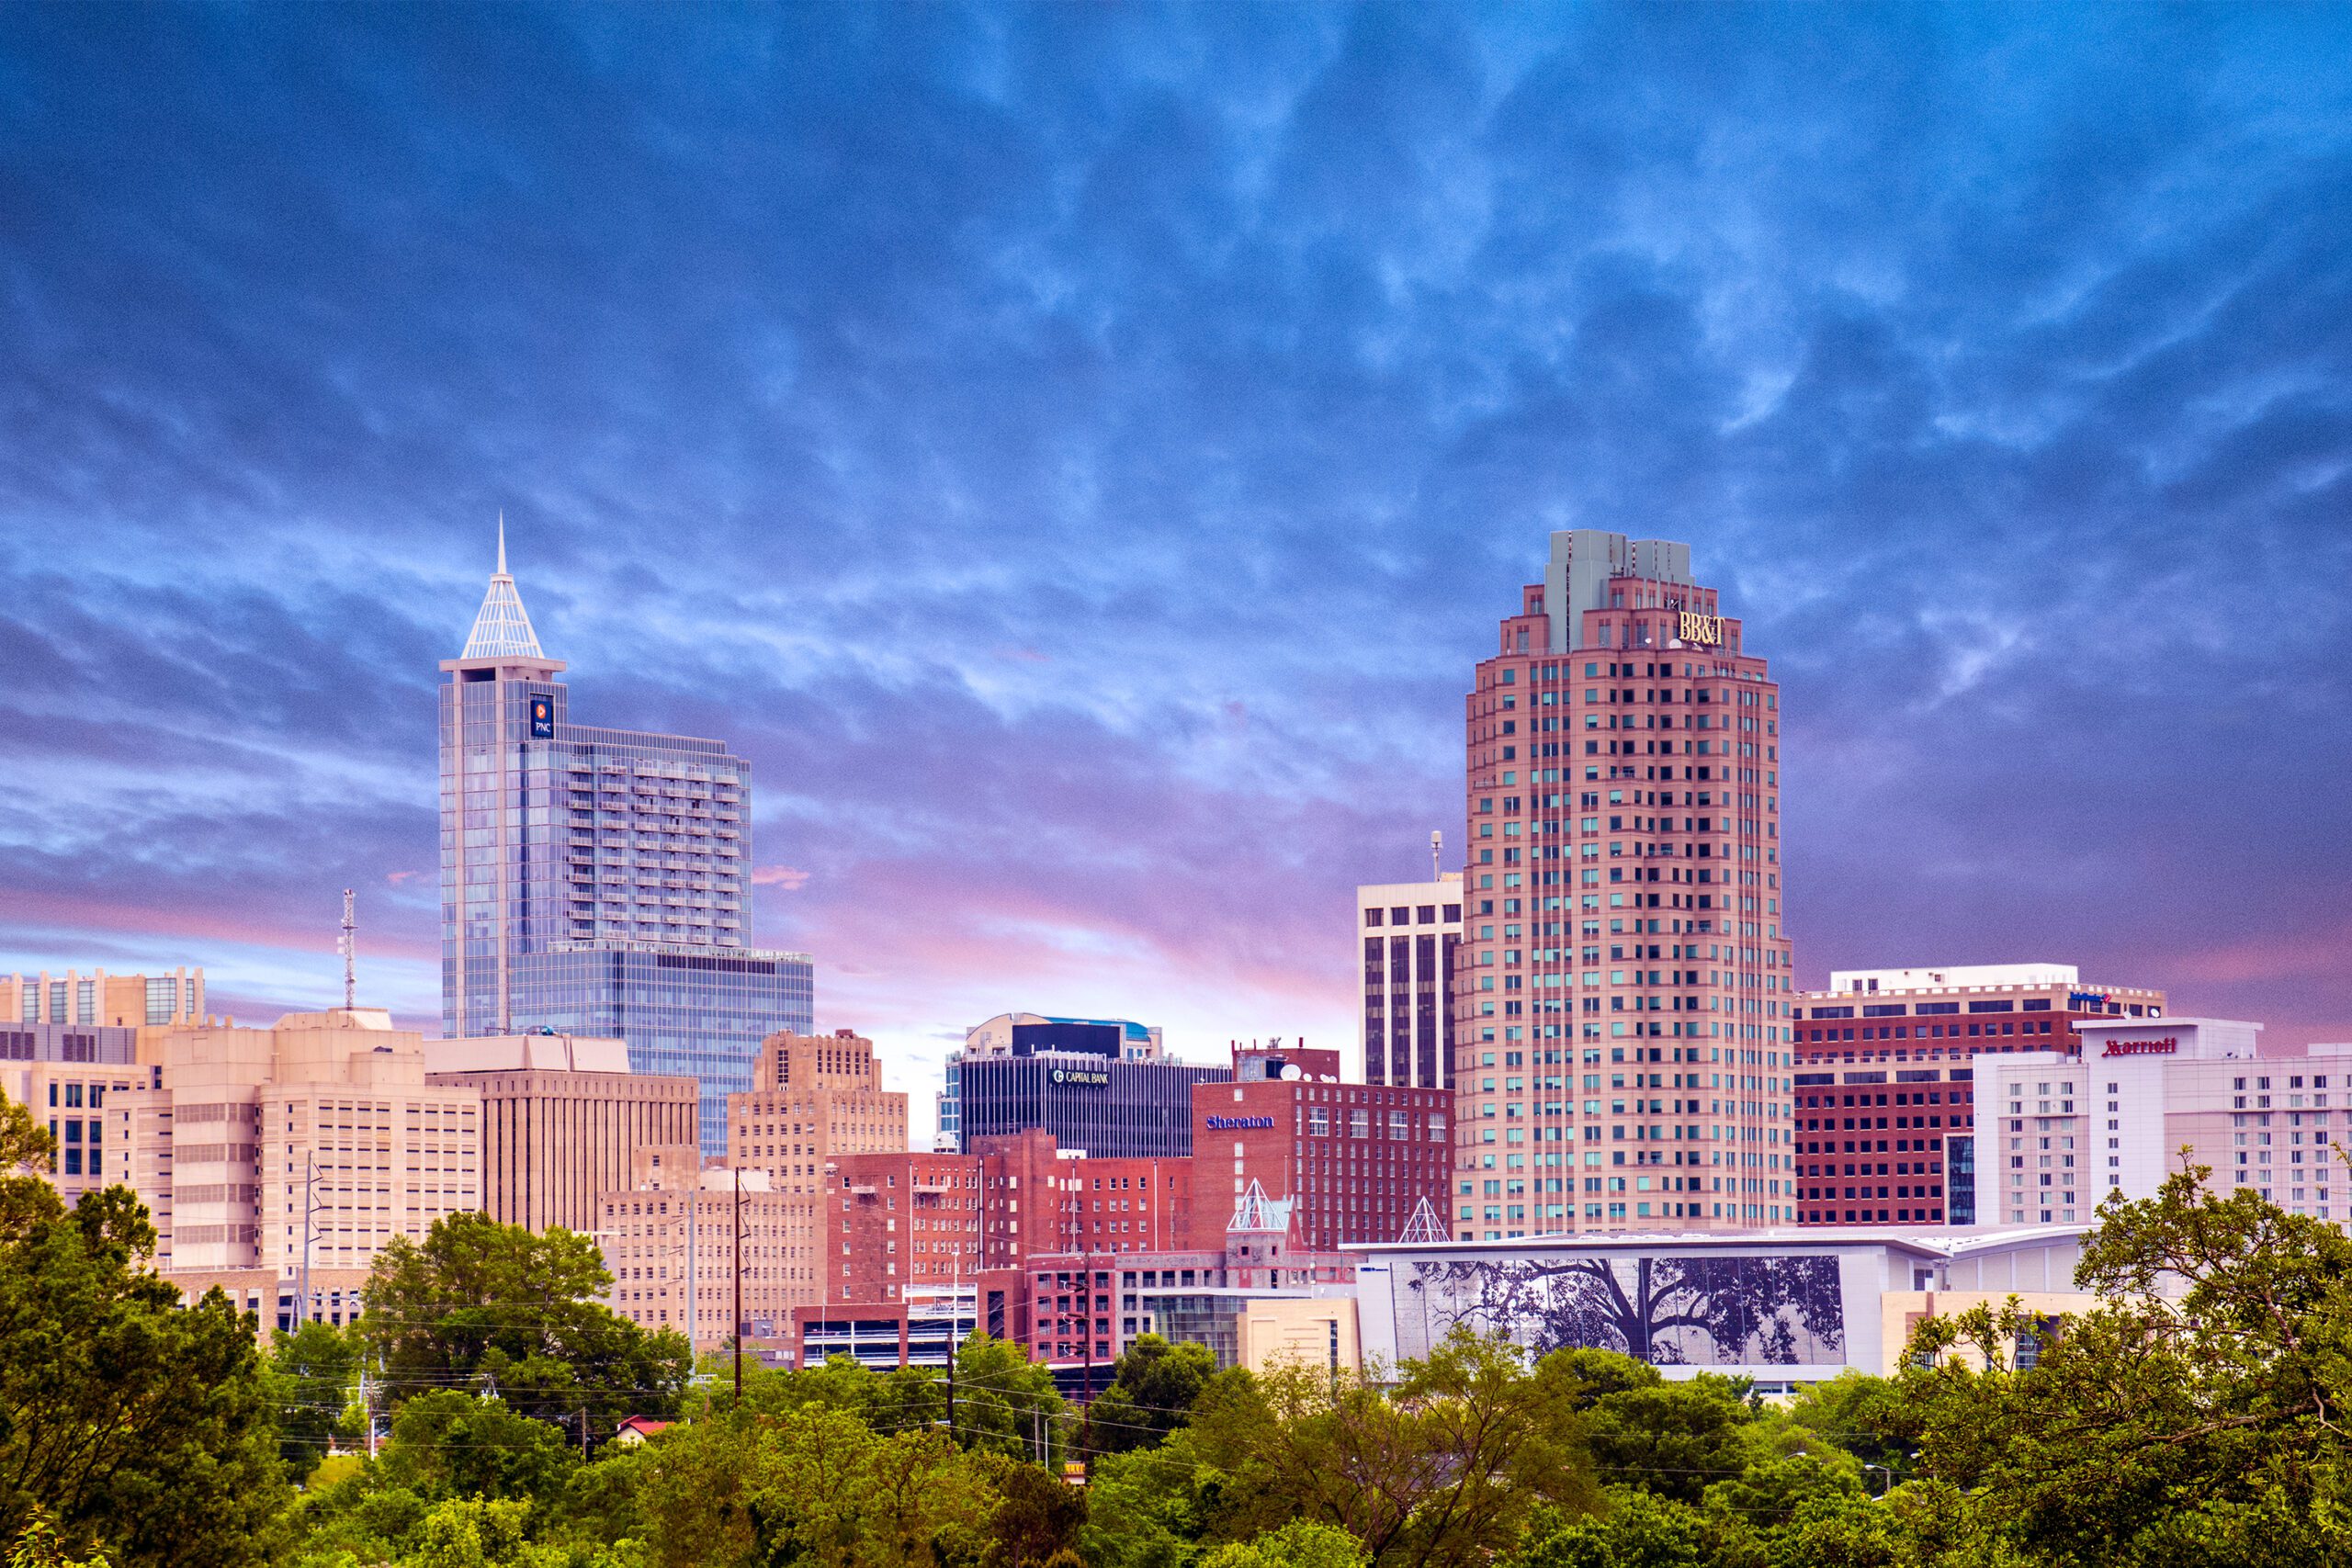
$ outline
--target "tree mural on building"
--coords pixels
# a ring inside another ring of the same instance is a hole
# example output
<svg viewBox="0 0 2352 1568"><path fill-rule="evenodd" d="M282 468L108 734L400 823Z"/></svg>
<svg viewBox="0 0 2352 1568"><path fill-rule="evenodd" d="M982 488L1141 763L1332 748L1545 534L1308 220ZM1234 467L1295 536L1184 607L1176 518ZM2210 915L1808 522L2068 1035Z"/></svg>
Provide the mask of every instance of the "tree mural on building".
<svg viewBox="0 0 2352 1568"><path fill-rule="evenodd" d="M1840 1361L1844 1357L1843 1303L1837 1258L1827 1256L1665 1258L1590 1256L1549 1261L1419 1261L1408 1288L1419 1293L1438 1336L1461 1320L1504 1331L1539 1354L1561 1348L1608 1348L1657 1364L1790 1365Z"/></svg>

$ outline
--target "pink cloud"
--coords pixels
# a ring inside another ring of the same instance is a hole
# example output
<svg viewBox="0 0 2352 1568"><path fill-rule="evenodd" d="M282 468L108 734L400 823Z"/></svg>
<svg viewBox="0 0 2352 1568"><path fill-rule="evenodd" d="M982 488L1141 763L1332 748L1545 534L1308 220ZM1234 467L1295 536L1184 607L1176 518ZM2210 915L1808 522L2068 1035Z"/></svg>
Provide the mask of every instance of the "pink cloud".
<svg viewBox="0 0 2352 1568"><path fill-rule="evenodd" d="M777 886L788 891L798 889L808 882L811 874L807 870L783 865L771 865L755 868L750 880L754 886Z"/></svg>

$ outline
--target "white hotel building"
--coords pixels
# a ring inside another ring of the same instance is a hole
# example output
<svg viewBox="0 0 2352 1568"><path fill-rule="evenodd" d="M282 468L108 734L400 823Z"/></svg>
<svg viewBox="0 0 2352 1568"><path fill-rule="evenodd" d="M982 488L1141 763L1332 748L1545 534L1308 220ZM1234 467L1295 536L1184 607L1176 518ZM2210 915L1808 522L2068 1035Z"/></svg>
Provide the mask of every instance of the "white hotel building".
<svg viewBox="0 0 2352 1568"><path fill-rule="evenodd" d="M2260 1024L2210 1019L2173 1018L2080 1022L2081 1055L2042 1051L1973 1058L1979 1145L1975 1168L1976 1215L1984 1224L2086 1224L2111 1190L2133 1199L2150 1197L2184 1161L2211 1168L2214 1190L2251 1189L2290 1211L2340 1223L2352 1206L2352 1186L2340 1156L2352 1125L2352 1044L2313 1044L2303 1055L2266 1055L2256 1050Z"/></svg>

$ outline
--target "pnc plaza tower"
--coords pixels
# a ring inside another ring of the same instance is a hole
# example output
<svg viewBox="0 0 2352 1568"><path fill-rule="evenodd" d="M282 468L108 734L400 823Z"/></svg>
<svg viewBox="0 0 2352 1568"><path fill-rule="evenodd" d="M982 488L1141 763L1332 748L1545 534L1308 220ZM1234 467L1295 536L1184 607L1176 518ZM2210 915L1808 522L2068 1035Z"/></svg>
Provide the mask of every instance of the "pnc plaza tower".
<svg viewBox="0 0 2352 1568"><path fill-rule="evenodd" d="M544 1031L623 1040L632 1073L690 1076L699 1080L699 1136L705 1155L725 1151L727 1095L749 1089L760 1043L774 1032L812 1032L813 966L808 955L746 946L752 925L751 764L714 739L592 727L572 721L561 661L545 657L507 567L502 522L496 568L460 658L440 663L439 775L444 1034L452 1039Z"/></svg>
<svg viewBox="0 0 2352 1568"><path fill-rule="evenodd" d="M1581 528L1554 532L1544 581L1527 586L1465 700L1467 852L1463 931L1454 978L1456 1129L1451 1228L1456 1239L1498 1241L1568 1234L1728 1231L1795 1222L1790 1014L1795 996L1780 872L1780 690L1712 589L1692 580L1688 545Z"/></svg>

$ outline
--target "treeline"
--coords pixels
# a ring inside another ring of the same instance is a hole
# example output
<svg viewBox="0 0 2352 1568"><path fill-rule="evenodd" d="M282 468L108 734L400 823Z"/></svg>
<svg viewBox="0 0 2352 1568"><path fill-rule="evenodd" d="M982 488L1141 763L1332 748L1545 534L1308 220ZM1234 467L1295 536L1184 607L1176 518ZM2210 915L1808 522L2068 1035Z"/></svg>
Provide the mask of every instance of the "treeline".
<svg viewBox="0 0 2352 1568"><path fill-rule="evenodd" d="M1324 1367L1221 1372L1203 1347L1138 1339L1091 1405L1073 1409L1017 1348L976 1336L959 1350L953 1396L938 1373L836 1363L800 1373L748 1368L739 1400L722 1362L696 1371L679 1335L645 1332L598 1304L610 1281L588 1240L460 1216L385 1251L352 1328L311 1324L260 1350L250 1322L215 1297L186 1309L151 1270L153 1228L119 1188L64 1210L40 1177L48 1134L13 1105L0 1125L0 1529L13 1568L2189 1568L2352 1562L2344 1401L2352 1391L2352 1247L2336 1228L2177 1178L2156 1200L2106 1208L2079 1277L2107 1304L2056 1326L1991 1309L1922 1325L1895 1379L1847 1375L1776 1404L1720 1375L1675 1380L1611 1352L1565 1349L1532 1360L1509 1344L1460 1333L1376 1382ZM628 1415L673 1423L641 1444L613 1440Z"/></svg>

